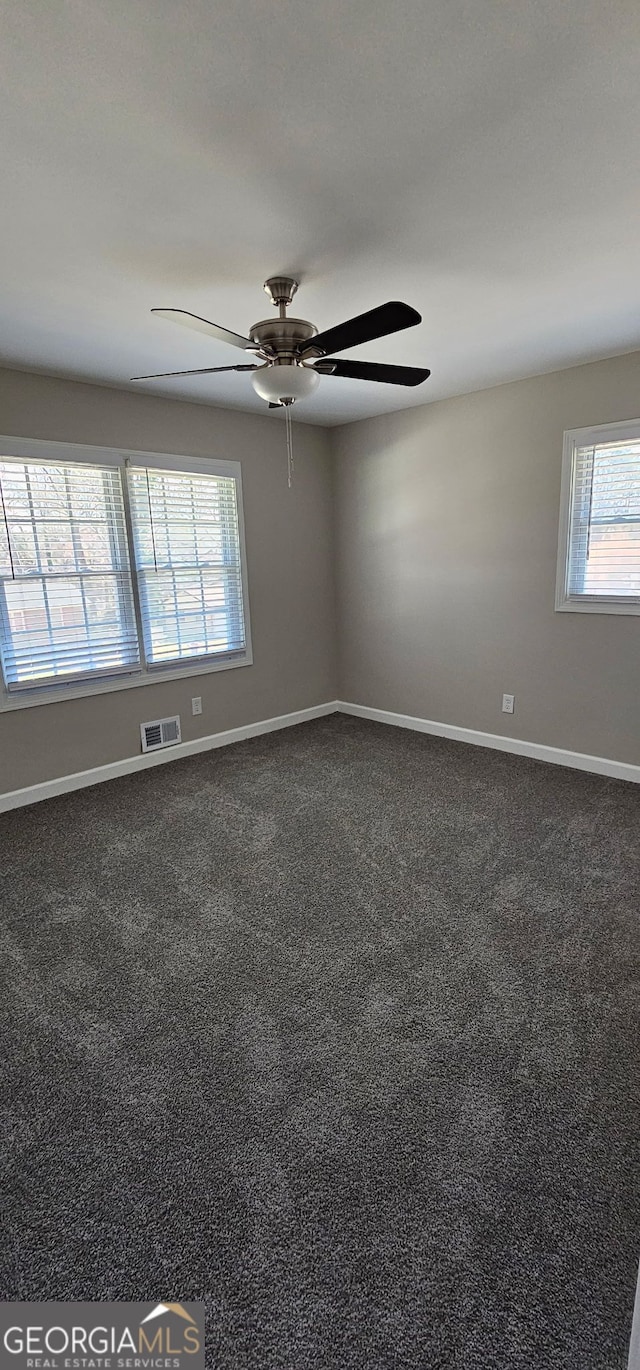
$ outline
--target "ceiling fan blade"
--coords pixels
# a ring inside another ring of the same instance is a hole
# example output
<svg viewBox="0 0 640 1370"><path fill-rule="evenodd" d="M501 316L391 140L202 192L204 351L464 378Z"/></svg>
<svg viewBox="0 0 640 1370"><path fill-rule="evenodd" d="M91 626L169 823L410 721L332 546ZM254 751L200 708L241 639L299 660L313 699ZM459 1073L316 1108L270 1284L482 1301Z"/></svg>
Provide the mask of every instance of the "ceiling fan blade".
<svg viewBox="0 0 640 1370"><path fill-rule="evenodd" d="M251 340L184 310L168 308L154 308L150 312L157 316L183 325L244 350L254 349L255 345Z"/></svg>
<svg viewBox="0 0 640 1370"><path fill-rule="evenodd" d="M269 402L268 407L271 409L277 408L284 407L280 402Z"/></svg>
<svg viewBox="0 0 640 1370"><path fill-rule="evenodd" d="M398 301L391 301L321 333L310 339L301 350L305 353L318 348L325 356L328 352L341 351L416 325L422 321L419 313L408 305Z"/></svg>
<svg viewBox="0 0 640 1370"><path fill-rule="evenodd" d="M431 374L430 369L344 360L342 359L322 358L312 368L322 374L329 374L346 378L359 379L405 386L417 386L426 380Z"/></svg>
<svg viewBox="0 0 640 1370"><path fill-rule="evenodd" d="M256 369L260 369L258 365L252 363L192 370L178 371L167 373L155 373L148 375L136 376L129 379L132 381L141 381L149 379L197 375L210 374L222 372L238 371L243 372L252 371Z"/></svg>

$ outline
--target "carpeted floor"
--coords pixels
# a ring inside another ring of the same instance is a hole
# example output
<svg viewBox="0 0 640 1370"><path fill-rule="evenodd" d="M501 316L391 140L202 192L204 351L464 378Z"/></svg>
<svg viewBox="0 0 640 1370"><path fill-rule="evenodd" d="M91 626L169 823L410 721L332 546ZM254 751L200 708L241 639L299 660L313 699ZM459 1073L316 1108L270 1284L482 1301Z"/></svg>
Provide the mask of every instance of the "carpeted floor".
<svg viewBox="0 0 640 1370"><path fill-rule="evenodd" d="M0 821L5 986L0 1001L3 1050L4 1208L0 1296L9 1299L205 1299L208 1309L208 1364L218 1370L617 1370L625 1367L640 1243L638 1140L638 930L640 787L347 718L334 716L7 814Z"/></svg>

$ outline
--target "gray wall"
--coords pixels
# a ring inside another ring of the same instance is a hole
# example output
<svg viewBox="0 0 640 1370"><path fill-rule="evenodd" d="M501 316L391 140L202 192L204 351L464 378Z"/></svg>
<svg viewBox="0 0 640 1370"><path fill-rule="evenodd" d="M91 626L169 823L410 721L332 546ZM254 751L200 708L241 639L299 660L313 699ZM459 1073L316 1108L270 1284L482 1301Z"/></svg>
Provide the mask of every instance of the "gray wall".
<svg viewBox="0 0 640 1370"><path fill-rule="evenodd" d="M298 423L294 427L296 466L293 489L286 487L285 427L277 415L259 416L6 370L0 372L0 434L238 460L242 468L254 665L185 679L0 714L0 793L130 756L140 751L139 723L143 720L180 712L185 740L326 702L336 697L332 483L329 441L327 431ZM191 717L191 695L202 695L202 717Z"/></svg>
<svg viewBox="0 0 640 1370"><path fill-rule="evenodd" d="M640 416L640 352L329 431L296 423L297 470L292 491L286 485L283 424L278 420L11 371L0 372L0 433L242 460L254 666L187 679L0 714L0 792L130 756L139 751L139 721L180 711L186 740L339 698L357 703L640 764L640 621L637 617L554 613L562 430ZM501 714L501 694L516 693L515 717ZM202 694L203 715L191 718L191 694ZM335 574L339 585L337 639L335 617Z"/></svg>
<svg viewBox="0 0 640 1370"><path fill-rule="evenodd" d="M340 594L339 649L339 699L640 764L640 621L639 617L554 612L554 605L563 429L640 417L640 352L333 429L336 466L337 566ZM501 713L502 692L516 693L515 717Z"/></svg>

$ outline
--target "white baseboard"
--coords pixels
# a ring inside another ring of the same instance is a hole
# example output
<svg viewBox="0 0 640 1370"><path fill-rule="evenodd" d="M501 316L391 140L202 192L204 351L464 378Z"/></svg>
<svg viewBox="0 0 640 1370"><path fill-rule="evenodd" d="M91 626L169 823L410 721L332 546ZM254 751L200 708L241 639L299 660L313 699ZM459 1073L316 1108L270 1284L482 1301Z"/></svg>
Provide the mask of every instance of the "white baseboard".
<svg viewBox="0 0 640 1370"><path fill-rule="evenodd" d="M480 731L351 703L339 701L335 707L337 711L366 719L489 748L508 752L559 765L636 783L640 783L640 766L625 762L571 751L540 743Z"/></svg>
<svg viewBox="0 0 640 1370"><path fill-rule="evenodd" d="M0 795L0 813L139 771L331 714L340 712L382 723L529 757L534 759L640 784L640 766L616 760L566 750L547 745L466 728L342 701L331 702L184 742L158 752L136 755L111 763L29 786Z"/></svg>
<svg viewBox="0 0 640 1370"><path fill-rule="evenodd" d="M0 795L0 813L152 767L221 747L276 730L284 729L337 711L338 705L334 701L177 744L157 752L136 755L114 762L19 789Z"/></svg>

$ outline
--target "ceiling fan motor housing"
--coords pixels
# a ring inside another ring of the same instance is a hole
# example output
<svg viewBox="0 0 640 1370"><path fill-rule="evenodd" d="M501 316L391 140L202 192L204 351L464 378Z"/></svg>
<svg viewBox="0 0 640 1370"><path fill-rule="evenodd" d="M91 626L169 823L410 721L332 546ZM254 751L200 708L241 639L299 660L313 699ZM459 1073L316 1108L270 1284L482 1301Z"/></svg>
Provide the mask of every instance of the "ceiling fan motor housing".
<svg viewBox="0 0 640 1370"><path fill-rule="evenodd" d="M310 341L317 332L316 326L307 321L293 318L271 318L255 323L250 330L250 336L253 342L270 357L292 359L297 358L299 347Z"/></svg>

